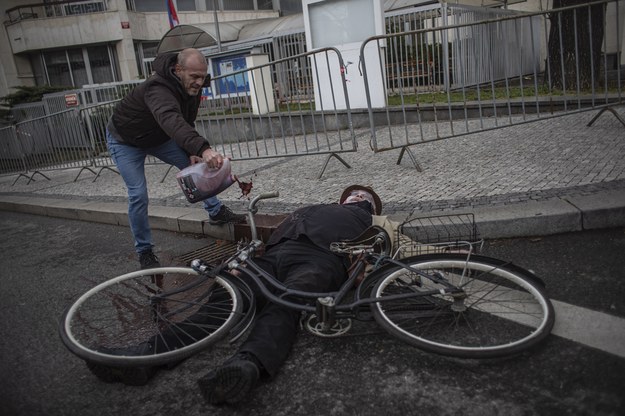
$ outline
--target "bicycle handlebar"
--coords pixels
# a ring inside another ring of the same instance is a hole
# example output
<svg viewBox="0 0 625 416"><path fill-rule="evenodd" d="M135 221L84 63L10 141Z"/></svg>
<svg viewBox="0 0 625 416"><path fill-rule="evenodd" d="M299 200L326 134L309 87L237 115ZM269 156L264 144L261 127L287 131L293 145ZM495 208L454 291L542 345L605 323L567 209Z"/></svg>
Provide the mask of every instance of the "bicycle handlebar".
<svg viewBox="0 0 625 416"><path fill-rule="evenodd" d="M277 191L273 191L275 192L270 192L261 194L253 198L250 202L249 206L248 211L253 212L255 212L255 206L257 202L263 199L267 199L272 198L279 197L279 192Z"/></svg>
<svg viewBox="0 0 625 416"><path fill-rule="evenodd" d="M279 197L279 191L272 191L274 192L263 193L255 197L250 201L248 209L248 225L249 223L252 239L253 240L257 240L257 233L256 226L254 218L254 215L257 211L256 205L260 200L272 198Z"/></svg>

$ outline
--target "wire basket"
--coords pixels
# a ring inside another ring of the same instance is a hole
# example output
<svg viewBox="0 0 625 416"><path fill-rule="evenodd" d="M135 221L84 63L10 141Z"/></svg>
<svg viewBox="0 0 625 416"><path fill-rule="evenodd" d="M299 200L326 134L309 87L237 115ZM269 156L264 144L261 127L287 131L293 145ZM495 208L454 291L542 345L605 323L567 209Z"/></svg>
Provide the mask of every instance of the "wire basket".
<svg viewBox="0 0 625 416"><path fill-rule="evenodd" d="M482 248L483 240L479 234L473 214L456 214L450 215L431 216L418 218L410 218L400 224L395 234L395 257L401 258L411 256L434 253L457 251L476 253Z"/></svg>

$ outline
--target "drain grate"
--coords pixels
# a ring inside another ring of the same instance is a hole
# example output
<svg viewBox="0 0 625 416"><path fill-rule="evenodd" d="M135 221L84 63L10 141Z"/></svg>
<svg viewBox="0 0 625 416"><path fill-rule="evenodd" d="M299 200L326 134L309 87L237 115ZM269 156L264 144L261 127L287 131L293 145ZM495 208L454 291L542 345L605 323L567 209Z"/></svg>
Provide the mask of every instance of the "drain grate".
<svg viewBox="0 0 625 416"><path fill-rule="evenodd" d="M221 240L218 240L208 245L192 251L175 258L176 262L188 266L190 265L191 261L198 259L203 260L212 264L220 263L228 257L235 253L237 248L237 244L233 242Z"/></svg>

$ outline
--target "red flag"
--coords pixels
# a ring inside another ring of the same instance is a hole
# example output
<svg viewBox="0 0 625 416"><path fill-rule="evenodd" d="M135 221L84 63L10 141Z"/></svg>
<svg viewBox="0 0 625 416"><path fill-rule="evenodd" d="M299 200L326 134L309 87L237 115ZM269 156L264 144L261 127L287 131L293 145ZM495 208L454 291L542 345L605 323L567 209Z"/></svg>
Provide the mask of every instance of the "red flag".
<svg viewBox="0 0 625 416"><path fill-rule="evenodd" d="M175 26L179 25L179 22L175 6L173 0L166 0L167 5L166 3L167 8L169 23L170 25L170 29L174 27Z"/></svg>

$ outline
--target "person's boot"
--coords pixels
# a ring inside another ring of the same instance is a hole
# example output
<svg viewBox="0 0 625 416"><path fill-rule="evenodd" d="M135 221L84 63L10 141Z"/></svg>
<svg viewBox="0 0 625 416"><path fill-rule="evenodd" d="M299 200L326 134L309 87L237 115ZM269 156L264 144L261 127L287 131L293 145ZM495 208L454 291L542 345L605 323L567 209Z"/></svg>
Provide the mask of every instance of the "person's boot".
<svg viewBox="0 0 625 416"><path fill-rule="evenodd" d="M139 254L139 260L142 271L144 269L148 269L161 267L158 257L154 254L152 250L147 250Z"/></svg>
<svg viewBox="0 0 625 416"><path fill-rule="evenodd" d="M90 372L99 379L107 383L121 382L124 384L134 386L140 386L144 385L157 373L158 367L147 367L143 366L137 367L128 367L112 366L86 361L86 365ZM101 347L97 350L106 354L136 356L145 355L153 348L151 343L145 342L138 345L125 348L113 348Z"/></svg>
<svg viewBox="0 0 625 416"><path fill-rule="evenodd" d="M256 358L247 353L239 353L225 362L224 364L217 368L210 371L197 381L203 396L208 403L215 405L224 404L234 404L242 400L247 397L256 384L260 377L260 364Z"/></svg>
<svg viewBox="0 0 625 416"><path fill-rule="evenodd" d="M229 223L237 224L246 222L246 216L242 214L237 214L232 211L226 206L222 205L219 212L213 216L209 216L209 224L214 225L219 225Z"/></svg>
<svg viewBox="0 0 625 416"><path fill-rule="evenodd" d="M99 379L107 383L111 383L120 382L126 385L133 386L144 386L157 372L157 367L113 367L86 361L87 369Z"/></svg>

